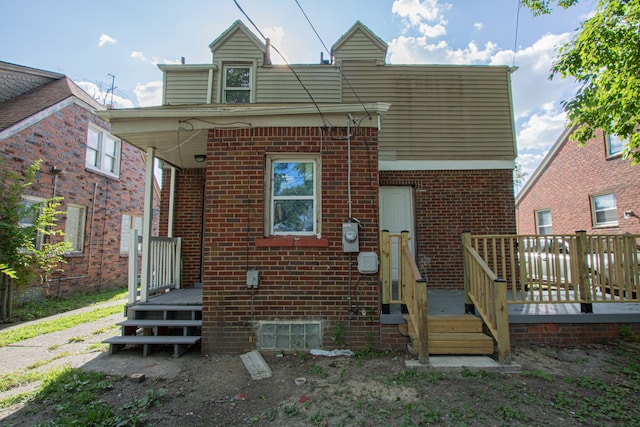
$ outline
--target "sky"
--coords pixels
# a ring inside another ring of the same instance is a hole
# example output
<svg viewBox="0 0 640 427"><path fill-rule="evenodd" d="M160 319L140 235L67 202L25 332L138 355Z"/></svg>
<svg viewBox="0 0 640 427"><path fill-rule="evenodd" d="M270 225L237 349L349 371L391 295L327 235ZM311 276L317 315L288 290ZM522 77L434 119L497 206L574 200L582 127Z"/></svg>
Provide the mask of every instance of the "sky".
<svg viewBox="0 0 640 427"><path fill-rule="evenodd" d="M330 58L328 50L358 19L389 45L387 62L394 64L480 64L517 66L518 70L511 77L519 164L529 177L563 131L566 121L561 102L571 97L577 89L575 82L557 77L549 81L551 65L559 47L570 40L582 21L591 15L597 4L592 0L582 0L578 5L567 10L558 9L551 15L534 17L528 9L518 9L518 0L187 0L113 0L106 2L83 0L21 0L0 2L0 14L3 18L0 28L0 60L12 63L65 74L93 96L118 108L144 107L161 104L162 73L156 65L180 63L182 57L189 64L204 64L213 61L208 45L237 20L242 20L253 32L257 33L238 5L290 63L318 63L322 51L325 59ZM284 63L283 59L272 53L273 63Z"/></svg>

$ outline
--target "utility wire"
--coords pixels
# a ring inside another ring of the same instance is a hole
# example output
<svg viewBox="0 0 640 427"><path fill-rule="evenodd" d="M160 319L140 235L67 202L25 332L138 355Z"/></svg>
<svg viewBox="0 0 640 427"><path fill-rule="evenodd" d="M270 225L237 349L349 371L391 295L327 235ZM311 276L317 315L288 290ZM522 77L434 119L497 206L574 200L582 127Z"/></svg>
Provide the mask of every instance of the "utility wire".
<svg viewBox="0 0 640 427"><path fill-rule="evenodd" d="M305 91L312 102L316 108L320 116L325 127L333 127L331 123L326 119L319 106L306 86L302 81L300 77L289 63L284 56L276 47L271 44L271 48L279 55L296 78ZM239 4L237 0L233 0L235 4L240 11L246 18L265 41L267 40L267 37L262 33L258 27L248 15L242 8Z"/></svg>
<svg viewBox="0 0 640 427"><path fill-rule="evenodd" d="M298 0L295 0L296 4L297 4L308 23L316 35L322 45L331 58L331 52L326 45L315 28L302 6L300 4ZM343 73L341 67L336 67L338 70L342 79L345 81L349 88L363 108L368 117L371 116L366 107L353 87L349 81Z"/></svg>
<svg viewBox="0 0 640 427"><path fill-rule="evenodd" d="M521 7L521 0L519 0L518 3L518 7L516 17L515 35L514 40L513 58L512 67L515 66L516 55L517 49L518 40L519 24L519 19Z"/></svg>

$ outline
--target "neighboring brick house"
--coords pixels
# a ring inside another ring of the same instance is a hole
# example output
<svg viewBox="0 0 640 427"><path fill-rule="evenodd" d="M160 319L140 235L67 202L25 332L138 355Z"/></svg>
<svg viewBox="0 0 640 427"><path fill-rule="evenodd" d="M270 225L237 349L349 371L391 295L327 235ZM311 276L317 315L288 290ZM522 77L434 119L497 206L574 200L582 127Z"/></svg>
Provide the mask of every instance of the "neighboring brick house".
<svg viewBox="0 0 640 427"><path fill-rule="evenodd" d="M576 141L569 139L574 128L569 128L563 132L517 196L516 205L519 234L571 234L578 230L585 230L589 234L619 234L623 233L640 234L640 167L632 165L630 160L621 156L625 144L616 137L611 137L598 130L595 137L582 146Z"/></svg>
<svg viewBox="0 0 640 427"><path fill-rule="evenodd" d="M380 252L379 233L383 228L393 232L410 231L412 246L420 271L432 288L463 289L461 233L466 229L479 233L516 233L512 172L516 160L509 66L386 65L387 45L359 21L333 45L331 62L288 66L271 64L269 47L238 21L211 43L212 64L160 65L164 73L163 106L138 109L105 111L99 115L111 121L113 132L166 162L159 232L163 235L172 216L172 235L183 238L183 286L203 285L202 347L204 352L235 352L252 347L256 336L259 348L287 348L269 341L282 327L285 338L320 336L315 345L330 346L337 327L344 326L344 339L352 347L399 347L408 341L397 333L397 326L382 321L387 307L382 303L378 273L360 273L351 241L343 242L343 230L359 230L359 252ZM247 273L259 270L259 287L247 289ZM170 189L175 187L173 207L169 202Z"/></svg>
<svg viewBox="0 0 640 427"><path fill-rule="evenodd" d="M27 289L18 290L18 298L34 298L95 291L127 286L128 235L132 227L141 228L145 182L145 161L143 151L111 135L109 123L95 115L103 107L63 74L55 73L0 61L0 155L6 167L19 173L40 158L43 162L32 186L28 187L24 198L26 203L34 203L56 196L63 197L61 209L67 214L57 222L73 246L73 250L65 257L67 264L61 265L65 272L52 274L43 285L37 284Z"/></svg>

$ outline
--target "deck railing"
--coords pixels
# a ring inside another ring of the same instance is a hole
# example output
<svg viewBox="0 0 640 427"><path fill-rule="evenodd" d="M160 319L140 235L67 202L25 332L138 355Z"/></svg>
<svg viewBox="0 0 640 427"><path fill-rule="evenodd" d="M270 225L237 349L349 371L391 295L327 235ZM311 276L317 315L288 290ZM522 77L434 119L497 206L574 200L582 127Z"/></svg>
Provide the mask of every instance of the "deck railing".
<svg viewBox="0 0 640 427"><path fill-rule="evenodd" d="M415 331L413 343L420 362L427 365L429 361L427 313L427 294L426 281L421 276L409 247L410 236L408 231L400 233L390 233L386 231L381 231L381 272L383 303L405 303ZM397 278L392 271L397 266ZM396 281L397 289L394 293L393 286Z"/></svg>
<svg viewBox="0 0 640 427"><path fill-rule="evenodd" d="M139 251L137 234L134 230L131 234L131 240L129 256L129 292L128 299L129 303L133 303L137 301L146 302L148 297L151 295L172 289L180 289L181 268L182 264L181 255L181 238L157 237L150 237L149 283L140 283L139 274Z"/></svg>
<svg viewBox="0 0 640 427"><path fill-rule="evenodd" d="M507 303L538 304L580 303L582 311L589 312L592 303L640 302L640 283L638 247L639 235L589 235L581 231L568 235L481 235L473 236L469 233L463 233L464 256L465 264L471 256L469 249L473 248L491 271L508 285Z"/></svg>

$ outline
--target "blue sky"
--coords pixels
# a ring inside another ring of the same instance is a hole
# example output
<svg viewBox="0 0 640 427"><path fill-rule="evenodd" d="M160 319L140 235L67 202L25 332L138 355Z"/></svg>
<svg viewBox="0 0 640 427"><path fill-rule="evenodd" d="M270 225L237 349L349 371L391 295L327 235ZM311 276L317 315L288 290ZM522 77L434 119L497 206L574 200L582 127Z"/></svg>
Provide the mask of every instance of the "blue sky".
<svg viewBox="0 0 640 427"><path fill-rule="evenodd" d="M325 49L299 9L300 4L328 48L359 19L389 45L388 62L396 64L409 63L442 63L515 65L520 68L512 76L514 105L520 165L530 174L563 130L565 119L560 102L575 93L574 82L560 79L548 80L550 66L558 46L569 40L581 21L597 6L593 0L582 0L578 6L565 11L559 10L548 16L534 18L526 8L520 11L516 45L517 0L285 0L236 0L241 7L290 63L316 63ZM0 27L0 60L65 74L98 98L115 83L113 104L120 108L159 105L162 75L156 64L179 62L184 56L187 63L210 63L212 58L208 45L238 18L252 28L233 0L189 0L185 1L151 0L97 2L86 0L21 0L1 2L0 10L4 22ZM274 54L274 62L283 62Z"/></svg>

